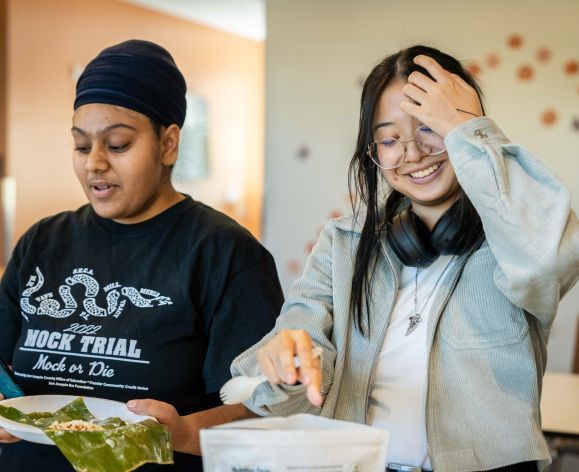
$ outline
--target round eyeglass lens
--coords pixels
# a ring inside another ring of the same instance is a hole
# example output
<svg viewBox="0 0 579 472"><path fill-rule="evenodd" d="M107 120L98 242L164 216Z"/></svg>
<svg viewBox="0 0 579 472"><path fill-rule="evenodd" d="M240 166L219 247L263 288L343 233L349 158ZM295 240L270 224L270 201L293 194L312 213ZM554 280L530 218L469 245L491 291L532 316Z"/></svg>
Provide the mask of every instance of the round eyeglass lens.
<svg viewBox="0 0 579 472"><path fill-rule="evenodd" d="M404 146L397 140L393 138L386 138L372 143L371 147L370 156L377 166L383 169L392 169L398 167L402 162L405 152Z"/></svg>
<svg viewBox="0 0 579 472"><path fill-rule="evenodd" d="M434 155L442 153L446 150L444 139L426 126L422 125L416 129L414 136L414 143L418 150L425 155Z"/></svg>

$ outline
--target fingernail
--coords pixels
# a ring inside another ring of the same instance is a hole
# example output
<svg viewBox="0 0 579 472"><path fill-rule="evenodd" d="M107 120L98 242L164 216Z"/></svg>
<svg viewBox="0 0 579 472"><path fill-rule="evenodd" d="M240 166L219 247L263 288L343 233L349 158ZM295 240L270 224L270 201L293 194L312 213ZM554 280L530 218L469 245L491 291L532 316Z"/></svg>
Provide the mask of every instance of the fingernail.
<svg viewBox="0 0 579 472"><path fill-rule="evenodd" d="M304 373L302 375L303 382L306 384L309 384L311 380L311 374L308 372Z"/></svg>
<svg viewBox="0 0 579 472"><path fill-rule="evenodd" d="M127 402L127 408L132 409L136 407L137 403L137 401L135 400L131 400Z"/></svg>
<svg viewBox="0 0 579 472"><path fill-rule="evenodd" d="M317 405L320 406L323 404L323 399L320 393L317 393L316 398L317 396Z"/></svg>
<svg viewBox="0 0 579 472"><path fill-rule="evenodd" d="M294 380L293 378L293 374L289 372L286 375L286 383L288 384L292 384Z"/></svg>

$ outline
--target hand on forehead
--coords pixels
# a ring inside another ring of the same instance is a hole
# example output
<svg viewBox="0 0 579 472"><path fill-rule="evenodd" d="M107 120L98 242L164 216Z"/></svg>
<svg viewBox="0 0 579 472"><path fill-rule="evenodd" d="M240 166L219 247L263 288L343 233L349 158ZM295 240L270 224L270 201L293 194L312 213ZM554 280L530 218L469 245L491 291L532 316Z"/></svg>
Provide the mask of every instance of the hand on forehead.
<svg viewBox="0 0 579 472"><path fill-rule="evenodd" d="M419 55L415 57L413 62L427 70L433 78L437 81L442 78L449 74L436 60L428 56L424 55Z"/></svg>
<svg viewBox="0 0 579 472"><path fill-rule="evenodd" d="M446 70L434 59L425 55L419 55L414 58L413 62L427 71L430 76L420 71L413 71L408 77L408 83L413 84L426 92L432 91L434 85L441 82L444 82L451 74Z"/></svg>

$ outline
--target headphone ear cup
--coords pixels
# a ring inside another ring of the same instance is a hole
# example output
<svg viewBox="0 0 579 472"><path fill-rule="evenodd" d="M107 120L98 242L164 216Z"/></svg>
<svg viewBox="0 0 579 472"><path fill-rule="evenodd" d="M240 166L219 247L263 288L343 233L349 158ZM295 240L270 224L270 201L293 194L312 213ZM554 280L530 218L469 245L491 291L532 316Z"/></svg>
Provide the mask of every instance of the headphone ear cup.
<svg viewBox="0 0 579 472"><path fill-rule="evenodd" d="M394 251L403 264L407 266L418 267L427 267L437 258L438 254L436 250L430 242L430 232L421 219L407 208L393 218L392 222L387 225L387 240Z"/></svg>

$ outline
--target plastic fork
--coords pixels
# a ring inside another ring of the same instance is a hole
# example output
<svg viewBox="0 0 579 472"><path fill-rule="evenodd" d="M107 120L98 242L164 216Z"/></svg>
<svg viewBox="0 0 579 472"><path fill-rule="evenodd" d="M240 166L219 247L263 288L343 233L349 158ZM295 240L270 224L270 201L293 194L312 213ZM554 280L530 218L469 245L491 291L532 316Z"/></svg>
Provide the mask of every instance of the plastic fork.
<svg viewBox="0 0 579 472"><path fill-rule="evenodd" d="M244 376L237 376L227 381L220 390L220 398L223 403L228 405L241 403L251 397L258 385L268 380L264 374L252 377ZM314 358L322 356L322 348L316 347L311 351ZM294 355L294 364L296 368L299 368L299 358Z"/></svg>

